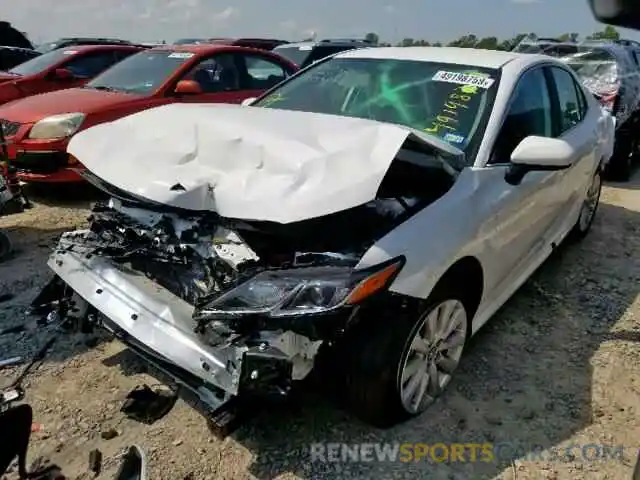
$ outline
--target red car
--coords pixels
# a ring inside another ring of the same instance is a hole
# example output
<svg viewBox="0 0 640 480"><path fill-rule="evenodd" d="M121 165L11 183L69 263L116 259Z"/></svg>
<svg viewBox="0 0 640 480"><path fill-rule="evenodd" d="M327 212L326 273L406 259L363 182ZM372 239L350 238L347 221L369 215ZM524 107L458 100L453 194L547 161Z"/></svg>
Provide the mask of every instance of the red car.
<svg viewBox="0 0 640 480"><path fill-rule="evenodd" d="M138 53L117 64L82 87L62 90L26 98L0 106L0 121L10 142L9 159L18 169L20 180L28 182L70 182L83 180L74 170L82 167L76 159L67 154L66 148L71 137L80 130L150 108L176 102L221 103L241 103L244 99L257 96L297 71L297 67L286 59L267 51L234 46L208 44L158 47Z"/></svg>
<svg viewBox="0 0 640 480"><path fill-rule="evenodd" d="M38 56L16 66L5 72L0 72L0 104L36 94L79 86L84 84L114 64L144 49L142 46L104 45L90 45L65 48L49 52Z"/></svg>

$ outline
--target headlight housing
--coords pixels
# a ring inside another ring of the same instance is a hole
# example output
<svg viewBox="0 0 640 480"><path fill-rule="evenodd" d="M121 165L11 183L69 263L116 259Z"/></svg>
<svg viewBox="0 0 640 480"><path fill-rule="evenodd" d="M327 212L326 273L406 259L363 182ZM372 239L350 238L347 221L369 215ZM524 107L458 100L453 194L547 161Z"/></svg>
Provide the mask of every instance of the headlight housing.
<svg viewBox="0 0 640 480"><path fill-rule="evenodd" d="M271 317L280 317L324 313L348 305L355 305L388 287L395 278L404 264L404 257L400 257L371 268L355 271L348 267L304 267L281 270L269 270L261 272L244 283L204 305L197 308L193 317L197 320L215 320L231 316L264 315Z"/></svg>
<svg viewBox="0 0 640 480"><path fill-rule="evenodd" d="M39 121L30 129L29 136L30 139L59 139L68 137L77 132L85 118L86 114L77 112L78 113L68 113L50 116Z"/></svg>

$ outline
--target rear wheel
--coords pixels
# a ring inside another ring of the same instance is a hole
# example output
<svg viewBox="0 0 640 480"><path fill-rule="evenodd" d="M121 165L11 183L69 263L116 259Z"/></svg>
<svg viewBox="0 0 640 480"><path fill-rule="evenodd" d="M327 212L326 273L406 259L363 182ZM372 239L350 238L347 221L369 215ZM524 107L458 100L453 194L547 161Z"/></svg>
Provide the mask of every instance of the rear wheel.
<svg viewBox="0 0 640 480"><path fill-rule="evenodd" d="M632 156L637 148L637 140L631 131L626 131L616 133L614 150L608 166L608 175L612 180L619 181L628 181L631 175L632 169Z"/></svg>
<svg viewBox="0 0 640 480"><path fill-rule="evenodd" d="M386 428L421 414L439 397L452 379L452 375L457 368L468 337L468 319L466 307L455 292L443 288L440 293L434 292L420 312L396 312L374 322L361 321L368 326L348 346L351 356L348 362L345 390L350 409L360 418L377 427Z"/></svg>
<svg viewBox="0 0 640 480"><path fill-rule="evenodd" d="M570 234L573 239L578 240L584 238L589 232L593 223L599 204L602 186L602 176L600 171L598 170L593 177L585 198L577 221Z"/></svg>

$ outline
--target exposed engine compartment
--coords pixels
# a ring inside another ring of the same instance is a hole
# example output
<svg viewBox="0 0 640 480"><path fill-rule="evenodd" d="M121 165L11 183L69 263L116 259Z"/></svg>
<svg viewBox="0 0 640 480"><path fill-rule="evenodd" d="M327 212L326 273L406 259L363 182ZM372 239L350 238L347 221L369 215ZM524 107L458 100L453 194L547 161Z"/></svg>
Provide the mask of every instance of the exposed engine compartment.
<svg viewBox="0 0 640 480"><path fill-rule="evenodd" d="M376 199L362 206L318 218L287 224L229 219L223 218L212 212L163 210L152 204L129 196L117 195L106 204L97 204L92 211L89 230L66 236L66 243L72 242L69 248L82 248L90 254L107 257L145 275L184 300L195 306L235 287L263 270L312 266L354 266L370 246L398 225L439 198L450 189L454 181L451 175L440 168L431 168L405 161L395 161L380 187ZM102 183L98 185L109 193L115 193Z"/></svg>
<svg viewBox="0 0 640 480"><path fill-rule="evenodd" d="M31 305L42 313L55 311L59 317L82 315L99 323L141 356L192 390L215 411L234 397L246 394L285 396L293 382L305 378L314 367L320 347L333 344L357 322L362 308L375 308L389 299L386 292L406 261L402 255L366 268L355 268L371 246L409 218L439 199L454 185L457 174L430 148L417 143L401 150L384 177L373 200L356 207L297 222L281 223L222 217L215 212L188 210L149 200L110 184L87 170L82 175L109 195L111 200L93 206L88 229L65 233L48 262L56 276Z"/></svg>

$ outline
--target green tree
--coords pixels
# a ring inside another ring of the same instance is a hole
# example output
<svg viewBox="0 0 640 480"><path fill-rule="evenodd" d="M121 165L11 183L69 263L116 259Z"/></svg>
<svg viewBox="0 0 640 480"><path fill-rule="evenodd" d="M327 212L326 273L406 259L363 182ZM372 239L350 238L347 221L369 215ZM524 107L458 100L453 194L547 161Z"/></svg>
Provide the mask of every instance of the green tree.
<svg viewBox="0 0 640 480"><path fill-rule="evenodd" d="M498 48L498 41L497 37L486 37L481 39L476 43L475 48L493 50L497 50Z"/></svg>
<svg viewBox="0 0 640 480"><path fill-rule="evenodd" d="M573 42L577 42L579 37L579 33L565 33L557 37L558 40L564 42L568 41Z"/></svg>
<svg viewBox="0 0 640 480"><path fill-rule="evenodd" d="M475 48L478 42L478 38L473 34L468 34L470 35L465 35L449 43L448 46L453 47L471 48Z"/></svg>
<svg viewBox="0 0 640 480"><path fill-rule="evenodd" d="M375 32L370 32L365 35L365 40L373 44L378 44L379 42L379 38L378 34L374 33Z"/></svg>
<svg viewBox="0 0 640 480"><path fill-rule="evenodd" d="M601 31L595 32L587 37L587 39L592 40L616 40L620 39L620 34L616 28L612 26L608 25Z"/></svg>
<svg viewBox="0 0 640 480"><path fill-rule="evenodd" d="M413 46L414 42L415 41L411 38L406 38L401 41L399 45L399 46L406 47Z"/></svg>

